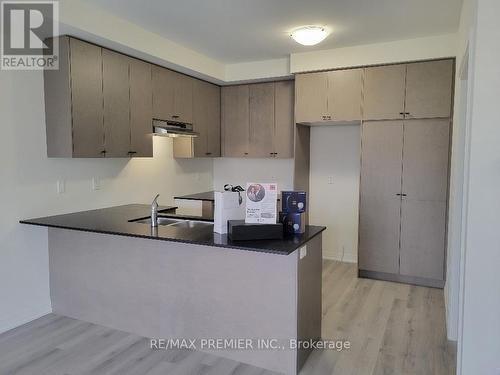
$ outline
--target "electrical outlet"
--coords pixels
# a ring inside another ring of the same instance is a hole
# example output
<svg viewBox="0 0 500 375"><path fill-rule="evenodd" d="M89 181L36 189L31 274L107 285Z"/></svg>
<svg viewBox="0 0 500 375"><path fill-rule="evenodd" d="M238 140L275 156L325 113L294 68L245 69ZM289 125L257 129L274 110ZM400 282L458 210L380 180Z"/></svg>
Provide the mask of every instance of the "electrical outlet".
<svg viewBox="0 0 500 375"><path fill-rule="evenodd" d="M334 182L334 177L332 176L328 176L328 184L333 184Z"/></svg>
<svg viewBox="0 0 500 375"><path fill-rule="evenodd" d="M99 177L93 177L92 180L92 189L93 191L100 190L101 188L101 183Z"/></svg>
<svg viewBox="0 0 500 375"><path fill-rule="evenodd" d="M63 179L59 179L61 180L58 180L56 186L56 190L58 194L61 194L65 193L65 181Z"/></svg>
<svg viewBox="0 0 500 375"><path fill-rule="evenodd" d="M304 247L301 247L299 251L300 259L303 259L306 255L307 257L307 246L302 246Z"/></svg>

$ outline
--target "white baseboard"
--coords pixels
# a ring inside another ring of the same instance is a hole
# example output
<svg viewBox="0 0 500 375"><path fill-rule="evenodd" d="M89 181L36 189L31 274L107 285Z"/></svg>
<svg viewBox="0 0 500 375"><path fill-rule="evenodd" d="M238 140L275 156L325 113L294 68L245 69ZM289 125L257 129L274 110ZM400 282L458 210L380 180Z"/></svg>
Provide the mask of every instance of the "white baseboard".
<svg viewBox="0 0 500 375"><path fill-rule="evenodd" d="M18 314L5 317L6 316L0 317L0 334L17 327L32 321L50 313L52 313L52 308L51 307L47 308L37 309L31 309Z"/></svg>

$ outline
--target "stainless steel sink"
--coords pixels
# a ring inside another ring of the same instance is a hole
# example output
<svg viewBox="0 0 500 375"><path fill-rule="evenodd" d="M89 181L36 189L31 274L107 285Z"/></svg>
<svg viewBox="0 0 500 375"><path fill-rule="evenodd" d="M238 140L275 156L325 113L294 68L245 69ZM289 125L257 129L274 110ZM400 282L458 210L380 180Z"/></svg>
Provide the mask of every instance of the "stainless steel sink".
<svg viewBox="0 0 500 375"><path fill-rule="evenodd" d="M185 220L174 219L172 218L158 217L158 225L162 225L165 226L174 224L180 222ZM144 224L151 224L151 218L147 218L145 219L137 220L133 220L132 222Z"/></svg>
<svg viewBox="0 0 500 375"><path fill-rule="evenodd" d="M178 219L163 217L158 217L158 225L165 226L171 226L173 227L190 229L206 227L211 225L214 223L209 222L194 220L182 219ZM133 220L131 221L135 223L146 224L151 224L151 218L144 218L146 219Z"/></svg>
<svg viewBox="0 0 500 375"><path fill-rule="evenodd" d="M193 220L182 220L178 222L170 225L170 226L180 228L193 229L206 227L214 224L210 222L209 222Z"/></svg>

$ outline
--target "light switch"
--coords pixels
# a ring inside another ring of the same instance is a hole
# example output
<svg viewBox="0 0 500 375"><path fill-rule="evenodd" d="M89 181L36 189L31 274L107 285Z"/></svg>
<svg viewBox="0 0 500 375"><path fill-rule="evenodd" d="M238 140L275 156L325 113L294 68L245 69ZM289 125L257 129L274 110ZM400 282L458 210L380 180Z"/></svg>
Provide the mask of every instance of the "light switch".
<svg viewBox="0 0 500 375"><path fill-rule="evenodd" d="M334 177L332 176L328 176L328 184L333 184L334 182Z"/></svg>
<svg viewBox="0 0 500 375"><path fill-rule="evenodd" d="M100 190L101 186L101 183L99 178L97 177L93 177L92 180L92 189L93 191Z"/></svg>
<svg viewBox="0 0 500 375"><path fill-rule="evenodd" d="M61 179L57 181L57 192L58 194L62 194L65 193L65 181L62 179Z"/></svg>

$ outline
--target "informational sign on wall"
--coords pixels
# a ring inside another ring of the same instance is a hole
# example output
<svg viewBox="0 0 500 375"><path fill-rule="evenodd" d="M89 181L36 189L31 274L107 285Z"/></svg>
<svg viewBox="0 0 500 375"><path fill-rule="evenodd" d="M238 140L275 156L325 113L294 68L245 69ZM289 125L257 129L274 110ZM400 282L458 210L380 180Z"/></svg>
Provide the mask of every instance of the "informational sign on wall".
<svg viewBox="0 0 500 375"><path fill-rule="evenodd" d="M246 188L246 212L245 223L253 223L272 224L277 222L277 183L247 183Z"/></svg>

